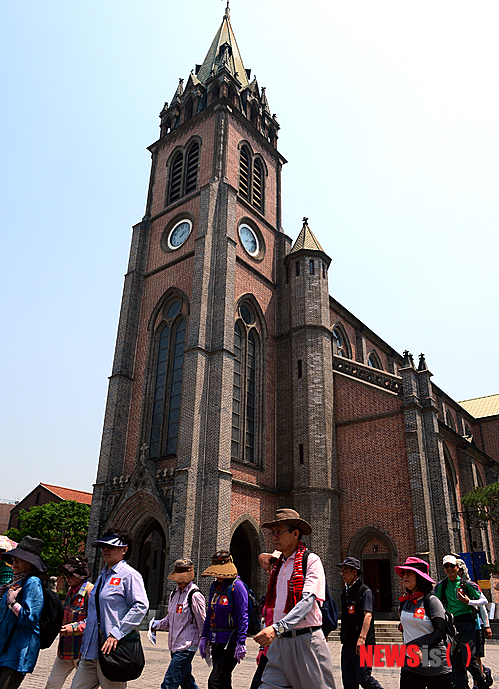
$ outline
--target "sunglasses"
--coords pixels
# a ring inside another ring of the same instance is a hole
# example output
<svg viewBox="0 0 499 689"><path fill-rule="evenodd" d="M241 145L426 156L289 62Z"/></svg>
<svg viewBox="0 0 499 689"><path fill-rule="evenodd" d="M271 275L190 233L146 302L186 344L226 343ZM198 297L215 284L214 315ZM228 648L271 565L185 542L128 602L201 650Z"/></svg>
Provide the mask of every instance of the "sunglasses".
<svg viewBox="0 0 499 689"><path fill-rule="evenodd" d="M442 567L445 569L452 569L457 567L457 565L449 564L451 563L447 563Z"/></svg>

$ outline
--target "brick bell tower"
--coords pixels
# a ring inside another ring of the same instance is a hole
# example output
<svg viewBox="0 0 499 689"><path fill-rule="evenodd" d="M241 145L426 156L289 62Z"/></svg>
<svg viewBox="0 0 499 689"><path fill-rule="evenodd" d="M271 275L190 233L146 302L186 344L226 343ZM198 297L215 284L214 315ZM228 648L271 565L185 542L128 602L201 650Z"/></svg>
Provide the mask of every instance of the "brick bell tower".
<svg viewBox="0 0 499 689"><path fill-rule="evenodd" d="M160 138L148 148L153 159L144 220L134 227L128 270L125 281L113 368L110 380L97 478L92 506L89 543L105 528L113 525L131 529L135 543L131 563L143 573L153 609L165 602L166 579L172 560L183 555L193 557L198 572L203 570L215 549L230 546L243 551L248 540L253 561L264 543L258 524L272 516L276 506L275 473L275 373L276 263L281 265L290 243L281 230L281 166L286 162L277 150L278 123L270 111L264 90L244 67L230 22L229 5L205 59L188 77L186 86L181 78L171 102L160 112ZM245 577L255 586L257 574L253 571ZM237 543L232 542L235 527L240 529Z"/></svg>

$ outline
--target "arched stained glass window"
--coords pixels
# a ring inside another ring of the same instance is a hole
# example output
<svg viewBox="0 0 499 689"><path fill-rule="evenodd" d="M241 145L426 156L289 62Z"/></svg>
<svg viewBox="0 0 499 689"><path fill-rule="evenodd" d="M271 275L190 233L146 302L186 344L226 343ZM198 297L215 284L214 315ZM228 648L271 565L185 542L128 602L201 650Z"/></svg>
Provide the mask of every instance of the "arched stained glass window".
<svg viewBox="0 0 499 689"><path fill-rule="evenodd" d="M186 330L186 321L181 315L171 323L166 323L159 334L151 424L151 428L149 440L149 457L157 458L167 455L176 454L179 429L181 396L183 372L183 364ZM181 307L181 302L177 300L168 307L165 317L173 317L169 314L177 315Z"/></svg>
<svg viewBox="0 0 499 689"><path fill-rule="evenodd" d="M375 351L373 351L369 353L368 358L368 362L367 362L369 367L382 370L383 368L380 361L379 357Z"/></svg>
<svg viewBox="0 0 499 689"><path fill-rule="evenodd" d="M234 366L231 453L232 458L254 464L258 463L257 443L259 418L258 405L258 392L259 340L256 328L245 324L239 319L234 326ZM240 315L251 323L255 324L255 317L247 306L241 306Z"/></svg>
<svg viewBox="0 0 499 689"><path fill-rule="evenodd" d="M351 352L349 340L341 323L338 323L332 327L333 354L347 358L351 358Z"/></svg>

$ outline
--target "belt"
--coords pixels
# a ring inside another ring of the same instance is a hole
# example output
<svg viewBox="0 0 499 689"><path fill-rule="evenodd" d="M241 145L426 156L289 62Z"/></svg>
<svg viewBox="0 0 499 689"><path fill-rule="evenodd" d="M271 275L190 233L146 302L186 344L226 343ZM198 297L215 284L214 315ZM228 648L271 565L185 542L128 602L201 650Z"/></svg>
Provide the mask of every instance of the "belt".
<svg viewBox="0 0 499 689"><path fill-rule="evenodd" d="M281 638L287 637L294 637L305 634L314 632L322 628L319 626L313 626L311 627L302 628L295 630L291 630L286 632L281 635Z"/></svg>

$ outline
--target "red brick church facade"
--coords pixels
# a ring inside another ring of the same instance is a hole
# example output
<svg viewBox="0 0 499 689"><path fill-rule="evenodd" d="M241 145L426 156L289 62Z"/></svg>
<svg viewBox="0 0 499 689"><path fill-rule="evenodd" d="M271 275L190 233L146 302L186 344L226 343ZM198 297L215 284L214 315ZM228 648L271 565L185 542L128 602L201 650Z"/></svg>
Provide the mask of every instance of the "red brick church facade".
<svg viewBox="0 0 499 689"><path fill-rule="evenodd" d="M480 420L432 384L424 356L416 364L408 351L401 355L328 294L329 259L305 219L294 243L281 229L281 167L286 162L277 149L279 125L269 109L266 95L243 65L227 12L204 61L178 89L161 113L160 138L150 146L152 165L145 217L133 229L129 265L125 280L114 362L109 388L99 465L93 497L89 541L110 524L131 529L136 542L132 563L144 573L153 610L164 604L167 593L166 576L174 558L190 555L201 572L216 549L230 546L243 579L260 592L264 583L256 561L258 553L270 545L258 525L271 518L278 506L294 506L315 528L308 545L323 558L331 586L339 586L335 563L348 554L361 558L368 581L377 593L377 610L391 612L399 593L392 566L413 554L429 560L436 577L440 575L441 556L449 551L484 550L494 558L493 533L465 528L459 498L474 486L497 480L499 417L490 416L487 434L480 433Z"/></svg>

